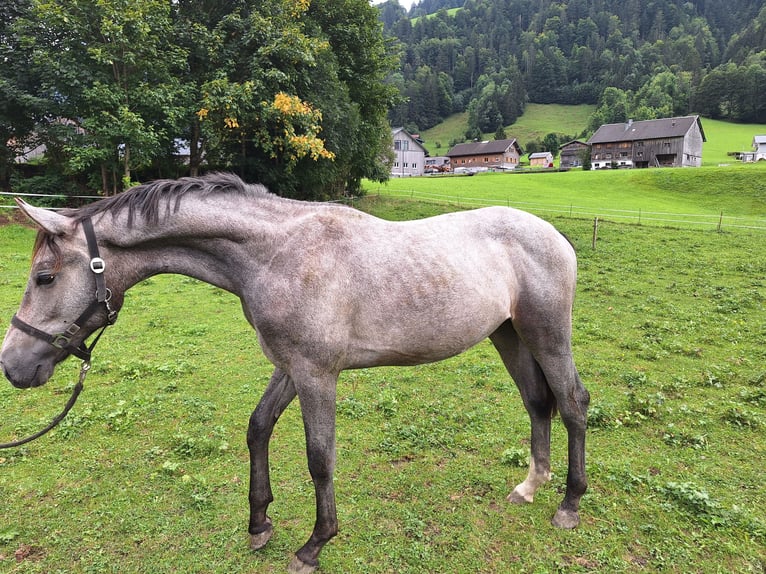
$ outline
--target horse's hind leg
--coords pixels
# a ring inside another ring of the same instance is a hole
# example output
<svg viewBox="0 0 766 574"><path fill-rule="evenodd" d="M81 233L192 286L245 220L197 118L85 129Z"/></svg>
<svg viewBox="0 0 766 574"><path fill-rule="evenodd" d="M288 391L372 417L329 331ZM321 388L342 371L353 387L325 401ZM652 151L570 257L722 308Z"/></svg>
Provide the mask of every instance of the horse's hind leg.
<svg viewBox="0 0 766 574"><path fill-rule="evenodd" d="M258 405L250 419L247 435L247 441L250 454L250 487L249 492L250 514L249 530L250 538L250 546L254 551L262 548L272 536L273 526L267 514L268 505L274 500L270 484L268 454L269 441L276 423L280 416L296 395L295 385L289 376L280 370L276 369Z"/></svg>
<svg viewBox="0 0 766 574"><path fill-rule="evenodd" d="M557 306L551 299L535 307L543 311L536 314L517 313L513 320L513 327L541 369L567 431L568 437L568 469L566 494L553 519L553 525L563 528L573 528L579 524L579 502L587 487L585 464L585 447L587 412L590 397L580 379L574 363L571 347L571 306L562 298Z"/></svg>
<svg viewBox="0 0 766 574"><path fill-rule="evenodd" d="M528 348L520 338L508 320L490 336L506 367L519 389L522 399L530 418L531 426L531 459L527 477L522 483L518 484L508 498L512 503L532 503L536 491L540 485L550 480L550 443L551 421L555 407L555 400L540 368Z"/></svg>

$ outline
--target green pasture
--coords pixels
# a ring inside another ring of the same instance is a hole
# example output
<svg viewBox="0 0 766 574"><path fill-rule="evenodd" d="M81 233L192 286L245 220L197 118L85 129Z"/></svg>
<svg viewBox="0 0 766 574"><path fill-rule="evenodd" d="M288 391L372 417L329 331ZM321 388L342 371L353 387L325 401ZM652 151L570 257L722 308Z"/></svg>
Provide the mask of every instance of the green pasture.
<svg viewBox="0 0 766 574"><path fill-rule="evenodd" d="M385 183L366 183L367 194L444 203L459 207L474 207L497 204L520 208L540 215L585 217L648 225L698 227L703 229L766 228L766 161L755 164L710 168L582 171L531 173L489 173L472 176L428 176L413 178L393 178Z"/></svg>
<svg viewBox="0 0 766 574"><path fill-rule="evenodd" d="M339 383L337 491L341 534L324 549L321 573L498 573L601 572L746 573L766 570L766 485L762 473L766 450L766 242L760 230L679 229L602 220L595 250L592 246L593 219L550 215L549 219L575 243L579 256L580 275L574 318L574 352L583 380L592 394L587 466L591 485L581 507L582 525L574 531L559 531L549 524L566 486L566 436L560 420L553 421L553 482L541 488L533 505L512 506L504 498L526 474L529 423L516 390L488 341L449 361L413 368L384 368L343 373ZM286 411L272 439L275 538L258 554L247 549L248 452L245 443L246 425L271 372L234 296L179 275L149 279L130 291L118 323L107 331L95 354L94 367L78 405L57 431L21 449L0 452L0 573L280 573L310 532L314 521L314 496L305 461L303 432L297 402ZM63 407L79 366L69 359L47 386L22 392L0 383L0 442L33 432ZM34 232L18 225L0 226L0 321L7 325L23 294ZM358 207L388 218L406 219L458 208L454 205L414 202L371 193ZM697 193L700 204L752 202L762 210L763 195L749 193L732 197ZM625 204L637 200L620 188ZM655 193L638 186L631 195Z"/></svg>

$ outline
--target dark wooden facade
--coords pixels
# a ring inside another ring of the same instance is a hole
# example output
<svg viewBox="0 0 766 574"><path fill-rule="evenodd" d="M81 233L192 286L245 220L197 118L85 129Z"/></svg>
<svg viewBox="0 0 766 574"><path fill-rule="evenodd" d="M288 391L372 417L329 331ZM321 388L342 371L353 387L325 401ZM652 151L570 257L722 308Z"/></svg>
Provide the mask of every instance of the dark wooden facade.
<svg viewBox="0 0 766 574"><path fill-rule="evenodd" d="M706 141L699 116L683 117L602 125L590 139L592 169L619 168L677 167L700 167L702 159L702 143Z"/></svg>
<svg viewBox="0 0 766 574"><path fill-rule="evenodd" d="M561 145L559 148L560 159L559 164L561 169L569 169L578 167L582 167L585 158L589 152L589 145L585 142L578 140L574 140Z"/></svg>

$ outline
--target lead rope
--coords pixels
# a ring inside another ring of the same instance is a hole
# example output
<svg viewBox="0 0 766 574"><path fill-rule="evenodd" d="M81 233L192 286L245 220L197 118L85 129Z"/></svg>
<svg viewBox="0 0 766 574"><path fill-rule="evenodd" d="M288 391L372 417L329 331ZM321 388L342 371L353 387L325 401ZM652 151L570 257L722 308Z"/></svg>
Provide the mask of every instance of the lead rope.
<svg viewBox="0 0 766 574"><path fill-rule="evenodd" d="M64 408L46 427L34 434L19 440L7 443L0 444L0 450L17 447L23 445L43 436L57 426L67 415L74 406L79 396L83 389L85 379L91 368L90 360L83 360L81 367L78 381L73 388L72 394ZM107 323L101 329L91 344L87 348L89 354L91 353L104 332L111 323Z"/></svg>
<svg viewBox="0 0 766 574"><path fill-rule="evenodd" d="M75 404L83 388L84 381L91 366L90 361L83 361L80 372L79 379L73 390L72 394L64 408L46 427L32 435L22 439L7 443L0 444L0 449L6 449L21 446L43 436L58 425L66 416Z"/></svg>

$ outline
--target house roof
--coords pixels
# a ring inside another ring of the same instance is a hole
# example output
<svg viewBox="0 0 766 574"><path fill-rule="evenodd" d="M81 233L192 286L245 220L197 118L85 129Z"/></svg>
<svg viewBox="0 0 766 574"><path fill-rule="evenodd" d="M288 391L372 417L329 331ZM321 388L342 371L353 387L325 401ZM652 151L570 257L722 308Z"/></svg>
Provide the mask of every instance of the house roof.
<svg viewBox="0 0 766 574"><path fill-rule="evenodd" d="M672 137L684 137L696 122L705 142L706 140L699 116L687 116L683 117L638 121L629 120L627 123L605 124L598 129L588 141L589 144L656 139Z"/></svg>
<svg viewBox="0 0 766 574"><path fill-rule="evenodd" d="M529 159L533 159L542 158L552 157L552 156L551 152L545 151L543 152L536 152L529 155Z"/></svg>
<svg viewBox="0 0 766 574"><path fill-rule="evenodd" d="M753 144L760 145L766 144L766 135L755 135L753 139Z"/></svg>
<svg viewBox="0 0 766 574"><path fill-rule="evenodd" d="M422 140L418 137L411 135L407 130L402 127L392 128L392 136L395 140L396 135L401 133L408 139L413 142L427 155L428 153L426 149L422 144Z"/></svg>
<svg viewBox="0 0 766 574"><path fill-rule="evenodd" d="M468 143L458 144L451 148L447 154L448 157L470 156L488 154L496 154L505 152L509 147L513 146L519 155L523 153L516 139L508 139Z"/></svg>
<svg viewBox="0 0 766 574"><path fill-rule="evenodd" d="M588 146L588 143L581 140L574 140L570 141L560 145L559 148L561 150L565 150L563 149L572 146Z"/></svg>

